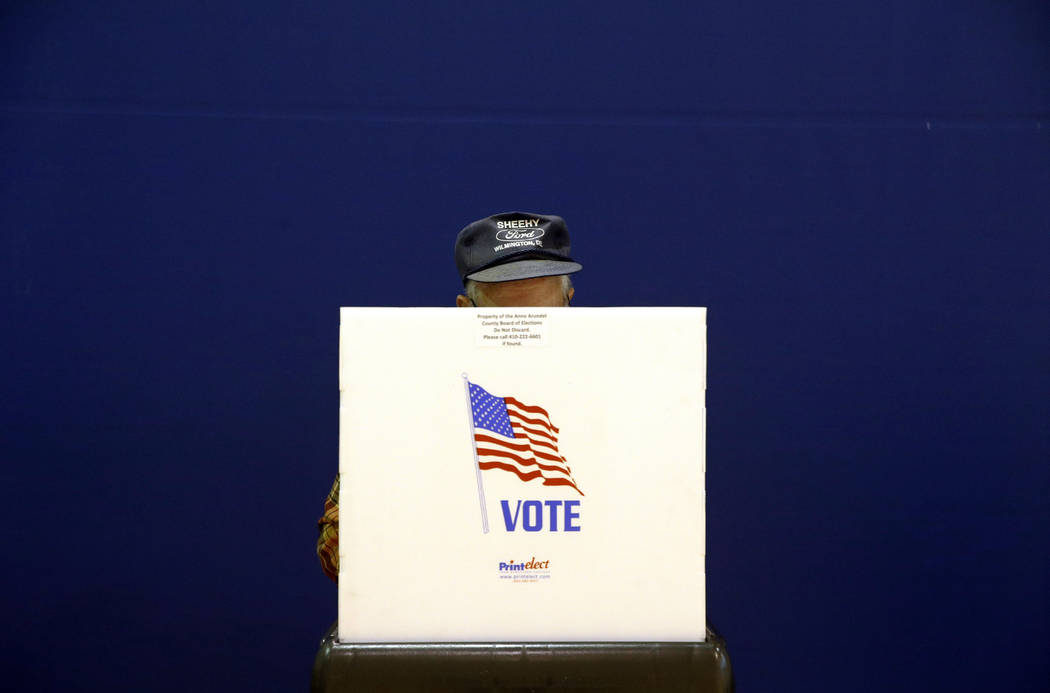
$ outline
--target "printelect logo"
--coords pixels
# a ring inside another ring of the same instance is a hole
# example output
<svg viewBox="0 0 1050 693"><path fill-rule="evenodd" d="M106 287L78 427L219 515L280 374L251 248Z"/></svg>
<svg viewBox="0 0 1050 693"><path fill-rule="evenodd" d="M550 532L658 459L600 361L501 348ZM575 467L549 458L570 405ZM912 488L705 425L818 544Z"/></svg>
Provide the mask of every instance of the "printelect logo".
<svg viewBox="0 0 1050 693"><path fill-rule="evenodd" d="M522 571L545 570L549 570L549 560L541 561L537 561L534 555L529 561L515 563L514 559L509 562L499 562L499 569L501 572L506 571Z"/></svg>

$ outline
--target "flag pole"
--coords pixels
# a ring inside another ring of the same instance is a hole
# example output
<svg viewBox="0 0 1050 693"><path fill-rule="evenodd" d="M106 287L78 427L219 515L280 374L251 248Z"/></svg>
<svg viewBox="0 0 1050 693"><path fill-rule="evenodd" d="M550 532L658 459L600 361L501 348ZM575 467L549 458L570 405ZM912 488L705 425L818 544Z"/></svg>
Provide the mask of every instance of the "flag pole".
<svg viewBox="0 0 1050 693"><path fill-rule="evenodd" d="M478 457L474 428L473 409L470 397L469 380L466 373L462 373L465 389L467 405L468 421L473 452L480 507L482 520L483 533L487 534L489 531L486 503Z"/></svg>

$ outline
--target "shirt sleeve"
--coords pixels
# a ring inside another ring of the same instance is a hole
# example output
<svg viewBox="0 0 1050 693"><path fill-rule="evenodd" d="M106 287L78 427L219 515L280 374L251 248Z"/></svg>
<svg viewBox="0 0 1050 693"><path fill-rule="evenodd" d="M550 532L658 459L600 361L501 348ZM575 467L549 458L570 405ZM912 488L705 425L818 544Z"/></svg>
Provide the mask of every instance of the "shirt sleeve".
<svg viewBox="0 0 1050 693"><path fill-rule="evenodd" d="M323 514L318 521L319 536L317 543L317 552L322 569L329 578L337 582L338 578L339 564L338 544L339 492L340 477L337 475L330 491L324 502Z"/></svg>

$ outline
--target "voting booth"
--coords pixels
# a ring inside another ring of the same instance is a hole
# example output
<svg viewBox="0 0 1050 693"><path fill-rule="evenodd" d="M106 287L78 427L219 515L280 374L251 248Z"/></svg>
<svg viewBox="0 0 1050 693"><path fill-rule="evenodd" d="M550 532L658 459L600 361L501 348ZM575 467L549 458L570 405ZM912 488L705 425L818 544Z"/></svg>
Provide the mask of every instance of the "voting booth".
<svg viewBox="0 0 1050 693"><path fill-rule="evenodd" d="M537 658L554 667L593 660L598 680L621 664L663 662L663 673L708 658L716 691L731 685L724 643L707 630L705 607L705 455L706 326L704 308L514 308L479 309L431 308L342 308L340 330L340 509L338 627L327 639L328 656L342 649L360 668L398 653L441 670L471 652L483 664L509 645L535 676Z"/></svg>

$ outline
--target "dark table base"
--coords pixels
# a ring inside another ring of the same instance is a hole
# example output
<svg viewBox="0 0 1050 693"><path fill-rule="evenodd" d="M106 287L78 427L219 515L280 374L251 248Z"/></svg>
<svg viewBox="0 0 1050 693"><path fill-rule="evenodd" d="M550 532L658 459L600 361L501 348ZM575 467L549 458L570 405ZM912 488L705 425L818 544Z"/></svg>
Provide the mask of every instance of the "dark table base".
<svg viewBox="0 0 1050 693"><path fill-rule="evenodd" d="M426 691L435 693L472 691L524 692L542 691L632 692L643 691L726 693L733 691L732 673L725 641L709 627L705 643L543 643L337 644L333 627L322 641L314 666L311 690L317 693Z"/></svg>

